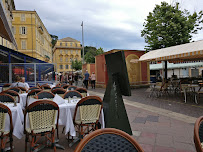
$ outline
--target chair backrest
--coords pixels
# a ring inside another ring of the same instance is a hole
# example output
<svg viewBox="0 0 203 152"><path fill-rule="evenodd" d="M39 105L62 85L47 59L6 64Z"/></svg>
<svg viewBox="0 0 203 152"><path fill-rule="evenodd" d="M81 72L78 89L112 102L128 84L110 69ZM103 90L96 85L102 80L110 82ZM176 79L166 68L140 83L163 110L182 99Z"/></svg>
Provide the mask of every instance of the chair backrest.
<svg viewBox="0 0 203 152"><path fill-rule="evenodd" d="M9 83L5 84L2 86L2 91L8 90L9 89L11 84Z"/></svg>
<svg viewBox="0 0 203 152"><path fill-rule="evenodd" d="M59 83L55 86L57 87L61 87L61 83Z"/></svg>
<svg viewBox="0 0 203 152"><path fill-rule="evenodd" d="M49 131L56 128L56 126L58 126L59 111L59 107L58 106L55 102L48 100L39 100L41 101L37 101L31 104L26 108L24 118L24 130L27 131L26 124L26 119L27 115L29 117L30 127L30 131L34 133L39 133Z"/></svg>
<svg viewBox="0 0 203 152"><path fill-rule="evenodd" d="M66 89L70 86L67 84L65 84L61 86L65 89Z"/></svg>
<svg viewBox="0 0 203 152"><path fill-rule="evenodd" d="M62 97L63 97L63 96L66 92L66 90L62 88L58 88L53 90L52 91L53 94L57 94Z"/></svg>
<svg viewBox="0 0 203 152"><path fill-rule="evenodd" d="M14 103L15 101L15 100L12 96L8 94L3 93L1 94L0 95L0 102L7 103Z"/></svg>
<svg viewBox="0 0 203 152"><path fill-rule="evenodd" d="M36 87L30 87L28 91L29 92L33 90L40 89L42 88Z"/></svg>
<svg viewBox="0 0 203 152"><path fill-rule="evenodd" d="M41 99L48 98L46 99L54 98L55 95L53 93L46 91L42 91L36 94L36 96L37 99Z"/></svg>
<svg viewBox="0 0 203 152"><path fill-rule="evenodd" d="M76 90L78 88L75 86L70 86L66 89L71 90Z"/></svg>
<svg viewBox="0 0 203 152"><path fill-rule="evenodd" d="M73 122L78 121L75 119L79 117L75 116L78 114L77 110L79 110L80 118L80 120L82 124L89 123L96 123L98 122L102 107L102 100L97 96L89 96L82 98L77 104L75 110L73 121Z"/></svg>
<svg viewBox="0 0 203 152"><path fill-rule="evenodd" d="M48 91L52 90L51 89L51 87L47 84L43 84L41 87L41 89Z"/></svg>
<svg viewBox="0 0 203 152"><path fill-rule="evenodd" d="M12 115L10 109L5 105L1 103L0 104L0 130L1 132L5 132L5 126L6 116L8 113L10 120L10 132L12 135L13 130Z"/></svg>
<svg viewBox="0 0 203 152"><path fill-rule="evenodd" d="M11 90L16 91L18 93L22 93L21 89L17 87L13 87L8 90Z"/></svg>
<svg viewBox="0 0 203 152"><path fill-rule="evenodd" d="M117 129L111 128L106 128L104 129L99 129L89 134L83 139L81 141L78 145L75 150L75 152L95 152L99 151L112 152L124 152L122 151L131 152L144 152L144 151L141 147L135 140L135 139L128 134L123 131Z"/></svg>
<svg viewBox="0 0 203 152"><path fill-rule="evenodd" d="M74 90L75 91L69 91L64 94L63 98L65 99L71 97L69 98L73 98L73 96L75 96L79 98L82 98L82 96L79 92Z"/></svg>
<svg viewBox="0 0 203 152"><path fill-rule="evenodd" d="M64 89L61 87L53 87L51 90L51 92L56 89L60 89L58 88Z"/></svg>
<svg viewBox="0 0 203 152"><path fill-rule="evenodd" d="M203 152L203 116L202 116L198 118L195 123L194 130L194 141L196 149L197 152Z"/></svg>
<svg viewBox="0 0 203 152"><path fill-rule="evenodd" d="M26 93L27 89L26 91L26 88L22 87L18 87L20 90L21 88L21 93Z"/></svg>
<svg viewBox="0 0 203 152"><path fill-rule="evenodd" d="M75 90L81 93L83 97L86 97L87 95L87 90L84 88L78 88Z"/></svg>
<svg viewBox="0 0 203 152"><path fill-rule="evenodd" d="M15 91L11 90L6 90L8 91L3 92L10 95L15 99L15 101L19 103L20 102L20 98L19 94Z"/></svg>
<svg viewBox="0 0 203 152"><path fill-rule="evenodd" d="M35 89L31 90L27 95L26 100L26 106L25 107L29 106L28 105L28 101L31 97L34 98L36 97L37 93L41 92L43 90L39 89Z"/></svg>

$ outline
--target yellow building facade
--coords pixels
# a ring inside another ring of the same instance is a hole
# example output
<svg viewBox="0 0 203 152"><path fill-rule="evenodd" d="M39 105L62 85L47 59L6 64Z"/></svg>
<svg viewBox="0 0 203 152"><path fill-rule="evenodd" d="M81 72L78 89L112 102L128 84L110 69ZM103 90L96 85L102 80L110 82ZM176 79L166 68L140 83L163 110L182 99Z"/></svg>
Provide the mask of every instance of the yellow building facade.
<svg viewBox="0 0 203 152"><path fill-rule="evenodd" d="M0 45L1 45L8 48L17 50L17 46L12 32L12 22L13 16L12 11L15 10L15 5L13 0L1 0L0 3Z"/></svg>
<svg viewBox="0 0 203 152"><path fill-rule="evenodd" d="M76 60L81 61L81 46L80 41L78 41L72 38L68 37L61 39L57 41L53 50L53 62L56 63L56 70L58 73L61 72L69 72L73 71L72 66L72 60Z"/></svg>
<svg viewBox="0 0 203 152"><path fill-rule="evenodd" d="M18 51L25 54L38 59L44 61L51 63L52 61L52 45L51 43L52 39L43 23L38 15L36 11L26 11L16 10L11 13L13 13L12 28L18 47Z"/></svg>

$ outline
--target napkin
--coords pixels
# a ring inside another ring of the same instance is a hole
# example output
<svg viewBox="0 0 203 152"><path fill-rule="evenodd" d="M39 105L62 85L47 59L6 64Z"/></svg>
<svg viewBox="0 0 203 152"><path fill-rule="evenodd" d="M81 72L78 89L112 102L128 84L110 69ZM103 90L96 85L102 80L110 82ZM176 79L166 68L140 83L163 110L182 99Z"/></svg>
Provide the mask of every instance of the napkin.
<svg viewBox="0 0 203 152"><path fill-rule="evenodd" d="M53 101L59 105L65 103L65 100L61 97L59 95L55 94L55 98L54 96Z"/></svg>

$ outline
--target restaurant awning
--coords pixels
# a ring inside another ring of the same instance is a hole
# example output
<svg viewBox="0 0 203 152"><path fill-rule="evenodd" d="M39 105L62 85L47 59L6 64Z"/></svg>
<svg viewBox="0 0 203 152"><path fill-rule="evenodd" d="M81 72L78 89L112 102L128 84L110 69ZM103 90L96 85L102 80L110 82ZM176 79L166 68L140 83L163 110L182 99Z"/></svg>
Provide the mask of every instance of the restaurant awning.
<svg viewBox="0 0 203 152"><path fill-rule="evenodd" d="M185 61L189 61L194 60L192 61L199 60L203 60L203 40L198 41L179 45L166 48L159 49L152 51L149 52L145 54L140 57L139 61L166 61L173 62L180 61L184 62Z"/></svg>
<svg viewBox="0 0 203 152"><path fill-rule="evenodd" d="M0 3L0 36L9 41L12 43L13 43L13 44L16 48L17 50L17 44L11 30L11 27L9 26L8 19L7 19L5 11L1 0Z"/></svg>

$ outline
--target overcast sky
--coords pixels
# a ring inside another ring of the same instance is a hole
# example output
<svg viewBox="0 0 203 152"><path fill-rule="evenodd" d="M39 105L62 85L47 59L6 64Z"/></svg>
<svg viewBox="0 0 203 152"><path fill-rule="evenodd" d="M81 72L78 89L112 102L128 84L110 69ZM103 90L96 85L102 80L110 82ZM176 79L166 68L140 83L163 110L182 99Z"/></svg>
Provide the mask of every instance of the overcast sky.
<svg viewBox="0 0 203 152"><path fill-rule="evenodd" d="M141 30L143 29L143 25L144 21L149 13L153 11L156 3L160 5L162 0L15 0L15 5L17 10L36 10L39 16L50 34L58 35L59 39L69 37L76 39L82 42L82 33L81 22L84 21L84 42L85 46L89 46L102 47L106 51L113 49L125 49L144 50L145 45L144 39L141 35ZM203 7L203 0L164 0L170 4L178 1L181 5L181 9L188 9L191 13L195 11L200 11ZM193 40L203 40L203 30L193 37Z"/></svg>

